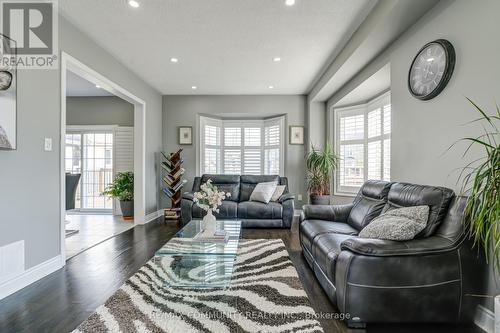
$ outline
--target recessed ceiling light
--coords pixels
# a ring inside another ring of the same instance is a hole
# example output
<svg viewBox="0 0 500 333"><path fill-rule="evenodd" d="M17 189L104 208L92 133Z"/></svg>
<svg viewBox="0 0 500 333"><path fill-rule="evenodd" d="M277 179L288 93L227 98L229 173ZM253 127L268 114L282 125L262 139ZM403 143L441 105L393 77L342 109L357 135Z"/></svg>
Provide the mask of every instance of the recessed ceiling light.
<svg viewBox="0 0 500 333"><path fill-rule="evenodd" d="M197 88L197 86L192 86L191 88L192 90L196 90Z"/></svg>
<svg viewBox="0 0 500 333"><path fill-rule="evenodd" d="M140 7L140 3L137 1L133 0L129 0L128 2L129 6L134 7L132 8L136 8Z"/></svg>
<svg viewBox="0 0 500 333"><path fill-rule="evenodd" d="M274 87L275 86L271 85L267 88L272 89L274 89Z"/></svg>
<svg viewBox="0 0 500 333"><path fill-rule="evenodd" d="M286 0L285 3L287 6L293 6L295 4L295 0Z"/></svg>
<svg viewBox="0 0 500 333"><path fill-rule="evenodd" d="M99 85L95 85L96 88L101 89L101 86Z"/></svg>
<svg viewBox="0 0 500 333"><path fill-rule="evenodd" d="M176 58L170 58L170 61L173 63L177 63L178 61L178 59Z"/></svg>
<svg viewBox="0 0 500 333"><path fill-rule="evenodd" d="M277 57L273 58L273 61L276 62L280 62L281 60L281 58L280 57Z"/></svg>

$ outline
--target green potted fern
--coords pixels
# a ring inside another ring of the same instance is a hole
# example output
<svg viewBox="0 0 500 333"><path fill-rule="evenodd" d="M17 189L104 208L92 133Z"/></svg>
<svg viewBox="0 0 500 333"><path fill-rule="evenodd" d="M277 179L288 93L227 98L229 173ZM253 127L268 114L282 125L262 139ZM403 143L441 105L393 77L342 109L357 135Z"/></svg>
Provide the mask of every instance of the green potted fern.
<svg viewBox="0 0 500 333"><path fill-rule="evenodd" d="M500 118L500 108L496 106L496 114L489 115L470 99L468 99L479 114L479 118L473 121L481 123L484 132L476 137L468 137L461 140L469 143L464 155L468 153L472 147L479 147L483 152L483 156L465 167L459 179L462 183L462 192L468 195L468 199L465 211L467 217L465 221L469 235L474 240L474 244L483 248L487 260L493 260L493 265L498 272L500 268L500 232L499 228L500 218L500 133L498 129Z"/></svg>
<svg viewBox="0 0 500 333"><path fill-rule="evenodd" d="M122 172L117 174L113 182L108 185L105 190L102 194L119 200L122 213L124 219L128 219L133 218L134 214L134 176L133 172Z"/></svg>
<svg viewBox="0 0 500 333"><path fill-rule="evenodd" d="M338 157L333 152L332 144L327 143L321 151L316 149L314 146L311 146L311 151L307 154L306 161L306 165L308 170L307 185L310 197L310 203L314 205L329 204L330 202L330 186L331 178L338 164Z"/></svg>

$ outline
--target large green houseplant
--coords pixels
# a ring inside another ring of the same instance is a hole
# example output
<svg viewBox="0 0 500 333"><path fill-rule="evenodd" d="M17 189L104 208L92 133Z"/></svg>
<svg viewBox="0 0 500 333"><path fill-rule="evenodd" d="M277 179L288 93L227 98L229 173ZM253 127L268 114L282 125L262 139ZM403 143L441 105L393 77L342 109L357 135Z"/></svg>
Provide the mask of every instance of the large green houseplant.
<svg viewBox="0 0 500 333"><path fill-rule="evenodd" d="M460 178L463 184L462 192L468 194L468 199L465 211L467 217L465 221L469 235L473 239L475 244L483 248L487 259L492 259L495 268L500 270L500 233L499 229L500 215L500 133L498 129L500 117L500 108L496 106L496 114L489 115L470 99L468 99L480 116L472 122L481 124L484 132L476 137L462 138L469 143L464 155L465 157L474 146L482 149L484 155L471 163L464 168Z"/></svg>
<svg viewBox="0 0 500 333"><path fill-rule="evenodd" d="M116 176L112 183L108 185L102 194L119 200L120 204L121 211L124 218L129 218L133 217L134 213L134 176L133 172L119 172Z"/></svg>
<svg viewBox="0 0 500 333"><path fill-rule="evenodd" d="M306 158L306 165L308 170L307 183L311 204L329 204L330 198L330 187L331 177L337 166L338 162L338 157L333 152L332 144L327 143L322 150L317 150L313 145Z"/></svg>

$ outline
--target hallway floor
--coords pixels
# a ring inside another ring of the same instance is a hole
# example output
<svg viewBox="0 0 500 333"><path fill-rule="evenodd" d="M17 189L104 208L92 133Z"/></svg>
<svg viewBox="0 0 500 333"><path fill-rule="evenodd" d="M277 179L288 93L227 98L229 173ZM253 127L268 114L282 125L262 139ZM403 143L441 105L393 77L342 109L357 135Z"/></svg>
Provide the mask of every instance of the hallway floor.
<svg viewBox="0 0 500 333"><path fill-rule="evenodd" d="M134 221L124 221L121 216L107 215L73 214L71 215L67 214L66 219L71 222L66 225L66 230L77 230L79 231L66 237L66 258L68 259L87 249L129 229L134 227Z"/></svg>

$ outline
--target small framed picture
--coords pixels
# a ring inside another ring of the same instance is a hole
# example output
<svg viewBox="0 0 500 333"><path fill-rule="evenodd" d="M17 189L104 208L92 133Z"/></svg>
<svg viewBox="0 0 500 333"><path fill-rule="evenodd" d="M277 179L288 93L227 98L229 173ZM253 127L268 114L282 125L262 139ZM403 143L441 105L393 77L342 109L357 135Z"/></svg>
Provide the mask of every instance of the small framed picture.
<svg viewBox="0 0 500 333"><path fill-rule="evenodd" d="M188 126L182 126L180 127L179 128L179 144L182 145L191 145L193 144L192 133L192 127Z"/></svg>
<svg viewBox="0 0 500 333"><path fill-rule="evenodd" d="M290 138L289 140L291 145L303 145L304 143L304 126L290 126L290 134L289 132Z"/></svg>

